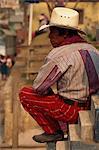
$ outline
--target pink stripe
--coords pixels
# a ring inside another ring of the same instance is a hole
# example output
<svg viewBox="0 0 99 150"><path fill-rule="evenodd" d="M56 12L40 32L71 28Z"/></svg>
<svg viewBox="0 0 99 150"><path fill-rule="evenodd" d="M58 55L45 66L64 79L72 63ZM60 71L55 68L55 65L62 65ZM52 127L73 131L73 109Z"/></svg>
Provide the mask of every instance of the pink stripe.
<svg viewBox="0 0 99 150"><path fill-rule="evenodd" d="M36 90L37 91L42 91L43 92L44 91L53 84L55 83L55 81L63 74L60 72L59 71L56 75L56 73L58 69L58 68L55 64L55 66L46 78L42 83Z"/></svg>
<svg viewBox="0 0 99 150"><path fill-rule="evenodd" d="M97 73L94 65L91 57L88 51L89 50L79 50L81 56L83 60L86 70L89 82L89 93L91 94L96 92L99 88L99 81Z"/></svg>

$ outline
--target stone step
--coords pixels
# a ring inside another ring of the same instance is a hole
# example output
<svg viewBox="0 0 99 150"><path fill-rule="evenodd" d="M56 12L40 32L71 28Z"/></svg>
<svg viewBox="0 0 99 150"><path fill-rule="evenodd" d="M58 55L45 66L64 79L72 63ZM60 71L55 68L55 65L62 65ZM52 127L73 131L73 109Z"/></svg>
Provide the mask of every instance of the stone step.
<svg viewBox="0 0 99 150"><path fill-rule="evenodd" d="M46 56L51 49L50 47L45 48L47 47L43 48L45 47L39 47L37 48L33 49L35 48L29 49L28 54L28 56L36 54L34 55L37 55L40 54L38 55L42 54L46 54Z"/></svg>
<svg viewBox="0 0 99 150"><path fill-rule="evenodd" d="M39 67L38 68L34 68L30 67L32 68L26 68L28 69L24 72L28 74L33 74L38 73Z"/></svg>
<svg viewBox="0 0 99 150"><path fill-rule="evenodd" d="M0 136L0 145L2 142L2 136Z"/></svg>
<svg viewBox="0 0 99 150"><path fill-rule="evenodd" d="M0 113L0 145L2 143L3 139L3 131L4 119L4 114Z"/></svg>
<svg viewBox="0 0 99 150"><path fill-rule="evenodd" d="M43 66L44 62L42 61L37 62L39 61L30 61L27 67L31 67L30 68L32 67L32 69L36 68L40 68L42 64Z"/></svg>
<svg viewBox="0 0 99 150"><path fill-rule="evenodd" d="M91 110L93 114L94 118L94 140L97 142L99 142L99 94L97 95L93 95L92 98L92 104L91 102L92 106L91 104Z"/></svg>
<svg viewBox="0 0 99 150"><path fill-rule="evenodd" d="M92 98L92 103L91 110L93 111L95 109L99 109L99 94L95 94L97 95L93 95ZM92 107L93 106L95 107Z"/></svg>
<svg viewBox="0 0 99 150"><path fill-rule="evenodd" d="M69 146L69 150L99 150L99 143L96 143L92 141L82 141L81 137L80 139L79 130L79 125L77 124L73 124L69 125L69 141L70 139Z"/></svg>
<svg viewBox="0 0 99 150"><path fill-rule="evenodd" d="M27 62L28 61L43 61L45 59L46 55L47 54L31 54L28 58Z"/></svg>
<svg viewBox="0 0 99 150"><path fill-rule="evenodd" d="M76 150L79 145L81 140L79 134L79 128L78 124L70 124L69 127L69 150L74 150L75 149Z"/></svg>
<svg viewBox="0 0 99 150"><path fill-rule="evenodd" d="M58 141L56 144L56 150L69 150L69 146L68 141Z"/></svg>
<svg viewBox="0 0 99 150"><path fill-rule="evenodd" d="M79 125L77 124L70 124L69 127L69 138L70 142L74 142L72 141L77 142L81 140L80 138L79 127Z"/></svg>
<svg viewBox="0 0 99 150"><path fill-rule="evenodd" d="M3 127L0 123L0 145L2 143L3 139Z"/></svg>
<svg viewBox="0 0 99 150"><path fill-rule="evenodd" d="M33 82L36 77L38 72L34 73L30 72L25 72L26 74L26 78L28 81L29 79L31 83L32 80Z"/></svg>
<svg viewBox="0 0 99 150"><path fill-rule="evenodd" d="M95 111L99 110L99 95L93 95L91 98L92 102L91 100L91 111L93 112L94 118L95 116Z"/></svg>
<svg viewBox="0 0 99 150"><path fill-rule="evenodd" d="M38 143L32 140L32 136L40 134L44 131L41 130L41 128L33 128L35 129L30 129L24 132L20 133L18 137L19 137L18 143L19 145L19 147L30 147L36 149L38 148L39 150L42 149L47 150L47 144L45 143ZM69 144L68 146L68 141L58 141L56 144L56 150L69 150L68 148ZM8 141L9 142L5 144L12 145L12 140ZM53 148L52 150L54 150Z"/></svg>
<svg viewBox="0 0 99 150"><path fill-rule="evenodd" d="M69 150L69 148L68 141L57 141L56 143L54 142L48 142L47 144L47 148L46 146L47 150Z"/></svg>
<svg viewBox="0 0 99 150"><path fill-rule="evenodd" d="M34 62L36 63L32 62L31 62L29 66L27 66L27 68L26 72L29 73L37 73L40 67L42 66L43 62L41 61L39 62Z"/></svg>
<svg viewBox="0 0 99 150"><path fill-rule="evenodd" d="M29 129L24 132L19 133L18 140L18 146L21 147L29 147L27 148L31 147L33 149L40 148L38 149L43 148L45 149L43 150L46 150L46 144L44 143L40 143L36 142L33 140L32 139L33 136L36 135L41 134L43 131L39 128L35 128L33 129ZM13 139L9 140L6 144L12 145L12 140Z"/></svg>
<svg viewBox="0 0 99 150"><path fill-rule="evenodd" d="M92 116L93 118L92 113L91 111L80 111L79 114L79 122L80 132L80 136L83 141L92 141L93 139L93 128L94 124L93 120Z"/></svg>

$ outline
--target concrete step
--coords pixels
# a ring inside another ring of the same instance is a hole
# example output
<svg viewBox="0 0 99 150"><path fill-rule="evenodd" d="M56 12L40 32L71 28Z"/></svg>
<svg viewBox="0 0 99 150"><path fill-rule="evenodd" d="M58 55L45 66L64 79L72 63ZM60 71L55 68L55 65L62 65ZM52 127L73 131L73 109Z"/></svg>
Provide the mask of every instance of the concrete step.
<svg viewBox="0 0 99 150"><path fill-rule="evenodd" d="M80 111L79 114L79 122L80 132L80 136L83 141L92 141L93 139L93 126L94 124L93 120L92 116L93 118L92 113L91 111Z"/></svg>

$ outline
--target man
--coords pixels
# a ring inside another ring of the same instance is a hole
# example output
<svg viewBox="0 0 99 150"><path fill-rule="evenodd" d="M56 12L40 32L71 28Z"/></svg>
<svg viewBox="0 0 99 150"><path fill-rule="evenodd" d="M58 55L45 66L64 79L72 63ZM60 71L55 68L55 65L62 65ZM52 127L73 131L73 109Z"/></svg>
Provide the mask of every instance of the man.
<svg viewBox="0 0 99 150"><path fill-rule="evenodd" d="M25 110L29 112L29 113L38 123L44 131L44 133L39 135L34 136L33 139L37 142L48 142L61 140L64 138L64 134L59 123L60 122L67 123L77 123L78 115L79 110L85 110L90 109L90 103L91 99L90 98L92 94L96 93L99 89L99 52L91 45L86 42L79 34L86 34L78 28L78 17L79 15L77 11L67 8L58 7L53 10L51 17L50 24L42 26L40 29L41 30L48 28L50 29L49 37L53 48L46 58L44 65L40 69L38 74L31 88L25 87L20 91L20 100ZM51 86L57 82L57 95L52 91Z"/></svg>

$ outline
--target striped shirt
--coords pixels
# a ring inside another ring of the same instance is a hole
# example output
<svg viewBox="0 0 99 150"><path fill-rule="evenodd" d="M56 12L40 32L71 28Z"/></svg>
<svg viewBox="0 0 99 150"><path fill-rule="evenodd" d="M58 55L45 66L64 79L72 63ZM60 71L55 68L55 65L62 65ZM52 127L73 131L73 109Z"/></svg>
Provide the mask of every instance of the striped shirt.
<svg viewBox="0 0 99 150"><path fill-rule="evenodd" d="M91 45L92 44L84 43L72 43L74 44L65 45L55 48L53 48L46 58L45 61L44 65L40 68L39 72L33 84L33 89L34 89L39 93L43 95L43 94L48 92L51 86L55 83L57 83L57 93L60 95L70 99L83 100L87 100L87 98L91 93L92 90L90 90L90 83L88 82L91 82L91 87L92 85L93 90L97 91L99 88L99 53L96 48ZM89 79L90 77L91 79L91 80ZM81 58L84 57L86 58ZM89 60L90 57L90 62ZM91 68L90 70L88 69ZM85 60L85 64L84 62Z"/></svg>

